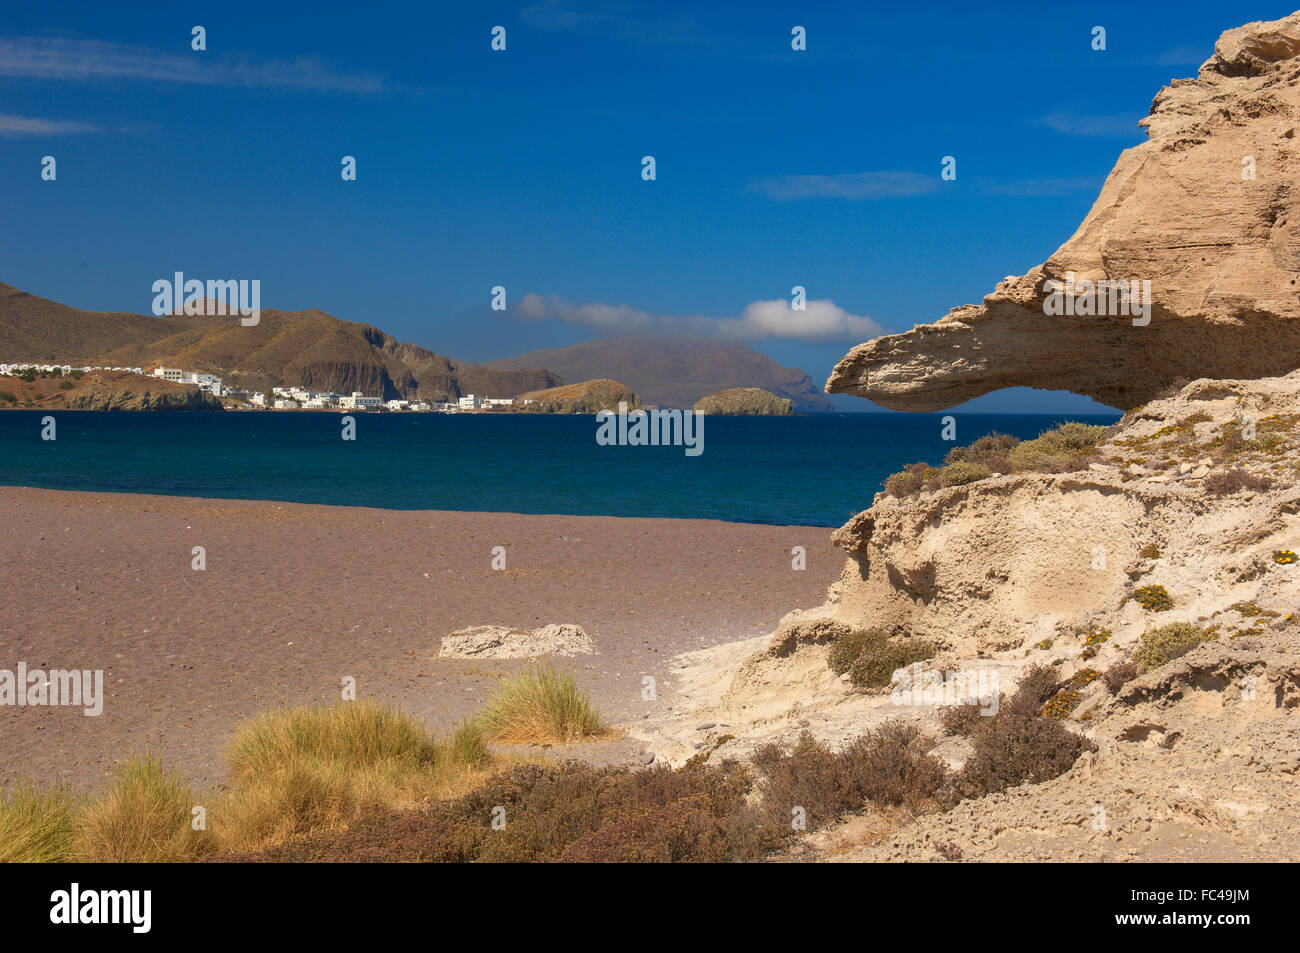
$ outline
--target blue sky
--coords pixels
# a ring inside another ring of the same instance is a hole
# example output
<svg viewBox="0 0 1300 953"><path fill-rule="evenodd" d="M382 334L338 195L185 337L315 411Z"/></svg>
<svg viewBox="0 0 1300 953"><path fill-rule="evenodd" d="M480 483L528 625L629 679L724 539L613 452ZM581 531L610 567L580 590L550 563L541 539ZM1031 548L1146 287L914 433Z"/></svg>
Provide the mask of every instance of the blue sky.
<svg viewBox="0 0 1300 953"><path fill-rule="evenodd" d="M0 280L81 308L149 312L153 281L179 270L198 278L261 278L263 307L320 308L460 359L488 360L646 327L730 335L823 381L837 358L877 328L896 333L982 298L1004 275L1021 273L1048 257L1079 224L1120 152L1146 138L1136 125L1162 84L1194 74L1223 29L1292 12L1281 4L901 4L603 4L551 2L405 7L139 4L131 17L106 4L7 4L0 36ZM1070 412L1096 406L1071 396L1009 390L971 403L969 410ZM819 305L795 321L769 312L797 284ZM506 287L509 312L489 310L490 290ZM957 181L939 181L942 156L957 158ZM40 180L42 156L57 158L57 181ZM340 179L342 156L357 157L357 181ZM807 51L791 50L792 26L807 28ZM206 28L207 51L191 51L192 26ZM491 51L491 29L505 26L507 51ZM642 156L655 156L657 180L641 180ZM1106 27L1106 51L1090 49L1095 25ZM837 398L843 409L876 409L857 398Z"/></svg>

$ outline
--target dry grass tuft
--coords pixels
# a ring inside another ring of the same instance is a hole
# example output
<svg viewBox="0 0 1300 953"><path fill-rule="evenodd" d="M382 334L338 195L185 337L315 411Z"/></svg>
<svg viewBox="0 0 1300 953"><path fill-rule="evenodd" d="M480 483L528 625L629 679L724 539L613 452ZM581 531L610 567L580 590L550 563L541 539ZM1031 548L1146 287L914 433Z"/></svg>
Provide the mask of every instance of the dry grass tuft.
<svg viewBox="0 0 1300 953"><path fill-rule="evenodd" d="M63 786L46 789L24 782L15 782L0 790L0 863L40 863L64 861L69 858L73 811L71 791Z"/></svg>
<svg viewBox="0 0 1300 953"><path fill-rule="evenodd" d="M193 810L199 803L189 786L180 776L165 769L160 759L146 754L132 757L118 769L108 790L88 804L75 819L72 839L76 860L113 863L193 861L210 851L214 845L208 832L192 828Z"/></svg>
<svg viewBox="0 0 1300 953"><path fill-rule="evenodd" d="M607 730L587 694L579 689L572 673L560 673L549 665L533 667L502 679L480 718L487 736L493 741L513 744L536 743L563 743L604 734Z"/></svg>

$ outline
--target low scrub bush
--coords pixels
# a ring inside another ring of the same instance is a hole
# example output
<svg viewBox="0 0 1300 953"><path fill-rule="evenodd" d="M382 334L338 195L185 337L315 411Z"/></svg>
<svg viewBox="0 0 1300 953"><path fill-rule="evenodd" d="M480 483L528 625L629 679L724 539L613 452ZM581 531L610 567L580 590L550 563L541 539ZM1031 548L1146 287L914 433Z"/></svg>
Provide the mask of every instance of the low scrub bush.
<svg viewBox="0 0 1300 953"><path fill-rule="evenodd" d="M1139 645L1133 656L1137 669L1137 674L1143 674L1186 654L1202 642L1216 638L1216 634L1210 630L1187 622L1169 624L1142 634Z"/></svg>
<svg viewBox="0 0 1300 953"><path fill-rule="evenodd" d="M1015 694L1001 705L997 715L984 719L988 725L971 735L974 750L954 782L953 791L959 797L980 797L1028 782L1037 783L1055 778L1069 769L1083 750L1096 750L1092 743L1064 727L1059 720L1043 716L1042 711L1057 692L1059 682L1050 667L1033 666L1023 675Z"/></svg>
<svg viewBox="0 0 1300 953"><path fill-rule="evenodd" d="M869 802L881 806L905 806L915 811L929 807L946 778L944 762L930 754L934 742L912 725L892 720L865 734L837 752L804 731L793 746L770 744L756 750L752 759L761 776L762 806L773 823L789 823L793 809L803 807L811 830Z"/></svg>
<svg viewBox="0 0 1300 953"><path fill-rule="evenodd" d="M922 491L969 484L993 475L1027 471L1061 472L1084 467L1106 435L1107 428L1070 421L1029 441L1020 441L1013 436L995 433L984 436L967 446L954 448L947 453L944 467L936 468L924 463L908 464L903 471L892 475L885 482L885 492L896 497L905 497Z"/></svg>
<svg viewBox="0 0 1300 953"><path fill-rule="evenodd" d="M885 480L885 490L889 495L900 498L915 494L921 491L940 471L923 463L908 464L903 471L893 474Z"/></svg>
<svg viewBox="0 0 1300 953"><path fill-rule="evenodd" d="M867 644L885 639L885 634L879 630L865 630L859 629L838 640L832 645L828 659L829 667L839 676L847 672Z"/></svg>
<svg viewBox="0 0 1300 953"><path fill-rule="evenodd" d="M989 477L992 471L988 468L982 465L964 460L960 460L944 467L941 473L940 479L944 487L964 485Z"/></svg>
<svg viewBox="0 0 1300 953"><path fill-rule="evenodd" d="M955 448L948 453L945 459L945 464L950 466L959 462L965 462L1000 474L1009 473L1013 470L1009 457L1009 451L1020 442L1016 437L995 432L980 438L967 447Z"/></svg>
<svg viewBox="0 0 1300 953"><path fill-rule="evenodd" d="M832 648L827 664L838 674L849 673L850 682L857 688L882 688L890 685L894 671L933 657L937 653L933 643L909 638L891 639L881 630L857 631L840 640Z"/></svg>
<svg viewBox="0 0 1300 953"><path fill-rule="evenodd" d="M1134 591L1131 598L1147 611L1160 612L1171 610L1175 606L1172 597L1163 585L1147 585Z"/></svg>
<svg viewBox="0 0 1300 953"><path fill-rule="evenodd" d="M1203 484L1206 493L1213 495L1230 495L1244 490L1263 491L1272 487L1272 481L1266 477L1254 475L1242 468L1236 467L1208 475Z"/></svg>
<svg viewBox="0 0 1300 953"><path fill-rule="evenodd" d="M1036 439L1019 443L1009 451L1010 462L1015 471L1034 470L1048 472L1059 472L1084 466L1096 447L1105 437L1107 428L1075 422L1068 422L1055 429L1044 432Z"/></svg>
<svg viewBox="0 0 1300 953"><path fill-rule="evenodd" d="M1138 676L1138 663L1130 658L1113 665L1103 673L1102 678L1107 690L1113 695L1117 695L1124 685Z"/></svg>

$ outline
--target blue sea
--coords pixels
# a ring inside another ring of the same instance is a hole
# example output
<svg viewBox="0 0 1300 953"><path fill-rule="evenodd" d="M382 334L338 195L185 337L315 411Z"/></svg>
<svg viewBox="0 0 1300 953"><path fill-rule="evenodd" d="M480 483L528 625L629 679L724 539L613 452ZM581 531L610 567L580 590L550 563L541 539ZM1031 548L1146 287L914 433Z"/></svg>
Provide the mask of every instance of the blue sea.
<svg viewBox="0 0 1300 953"><path fill-rule="evenodd" d="M956 443L941 440L943 414L864 413L785 417L706 417L703 454L687 457L681 447L599 446L594 416L392 414L356 414L356 441L341 440L340 414L325 412L54 412L57 439L41 440L41 420L49 411L0 411L0 484L61 489L287 501L386 508L712 519L756 523L837 526L869 505L887 476L913 461L940 463L948 450L996 430L1029 439L1069 418L1109 425L1120 415L1076 416L956 414Z"/></svg>

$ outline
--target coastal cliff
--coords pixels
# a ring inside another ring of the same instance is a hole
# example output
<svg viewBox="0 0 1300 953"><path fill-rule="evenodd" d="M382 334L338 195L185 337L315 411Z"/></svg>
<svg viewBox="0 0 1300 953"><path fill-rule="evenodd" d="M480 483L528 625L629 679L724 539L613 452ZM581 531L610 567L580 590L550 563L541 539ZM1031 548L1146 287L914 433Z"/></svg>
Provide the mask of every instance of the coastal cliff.
<svg viewBox="0 0 1300 953"><path fill-rule="evenodd" d="M1300 123L1300 15L1225 32L1197 80L1177 82L1160 94L1147 124L1152 141L1124 154L1085 223L1049 262L935 324L857 346L840 362L826 387L907 410L933 410L1009 385L1065 387L1128 409L1114 428L1068 425L1030 442L994 435L948 453L944 466L911 466L832 537L847 559L823 606L787 614L774 634L677 658L674 711L628 729L676 764L693 756L703 739L735 758L804 730L838 745L897 718L938 739L934 751L956 770L973 759L982 718L966 731L913 691L953 673L978 673L1004 703L1028 681L1047 687L1027 736L1052 719L1087 745L1057 776L1012 778L1002 790L920 818L867 813L810 837L808 851L839 860L1284 860L1300 849L1292 796L1300 759L1300 402L1300 330L1289 172L1296 170L1293 135ZM1044 316L1044 282L1069 271L1094 278L1150 276L1156 289L1149 327L1114 318ZM1261 176L1244 182L1237 173L1244 154L1255 156ZM889 647L874 674L862 644ZM699 736L700 725L727 724L727 736Z"/></svg>
<svg viewBox="0 0 1300 953"><path fill-rule="evenodd" d="M97 371L78 379L68 376L53 378L37 378L31 382L16 378L0 378L0 408L136 411L219 411L224 409L219 399L193 386L123 372Z"/></svg>
<svg viewBox="0 0 1300 953"><path fill-rule="evenodd" d="M827 392L856 394L893 409L934 412L1004 387L1023 386L1069 390L1125 410L1145 402L1176 382L1200 378L1252 378L1284 374L1300 365L1300 192L1294 188L1300 164L1300 12L1272 23L1254 23L1225 32L1195 79L1175 80L1156 95L1149 115L1141 121L1149 141L1124 151L1083 223L1047 261L1023 275L1005 278L980 304L958 306L939 321L858 345L839 362L826 385ZM1135 325L1132 315L1044 314L1051 281L1067 282L1150 281L1148 325Z"/></svg>

